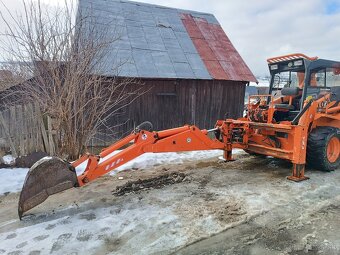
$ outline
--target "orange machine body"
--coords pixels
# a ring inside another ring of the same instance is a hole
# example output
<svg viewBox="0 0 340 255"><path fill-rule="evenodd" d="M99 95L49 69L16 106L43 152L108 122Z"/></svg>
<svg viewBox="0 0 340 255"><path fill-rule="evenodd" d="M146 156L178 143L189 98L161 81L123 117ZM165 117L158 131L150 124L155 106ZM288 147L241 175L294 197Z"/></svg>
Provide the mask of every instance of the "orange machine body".
<svg viewBox="0 0 340 255"><path fill-rule="evenodd" d="M340 105L338 100L333 98L333 91L325 86L319 90L317 94L310 96L308 89L317 87L318 75L311 71L314 65L317 71L323 66L332 67L339 71L340 66L339 62L320 60L316 57L311 58L301 54L292 54L284 56L268 59L268 62L272 76L270 88L270 94L249 96L248 111L246 117L235 119L218 120L214 129L210 130L201 130L197 127L188 125L181 127L158 132L142 130L135 130L133 133L104 150L98 155L87 154L72 164L74 168L87 161L87 168L82 175L78 176L78 181L81 186L109 172L144 153L175 152L183 151L210 150L218 149L224 151L224 157L226 161L232 160L232 150L236 148L243 149L249 152L289 160L293 165L292 175L287 178L294 181L301 181L308 178L304 175L305 170L308 135L317 127L332 127L340 130ZM276 89L283 94L276 97L275 86L275 79L280 71L289 73L289 79L285 87ZM327 154L331 160L338 160L340 152L339 141L336 137L327 148ZM297 72L297 87L291 87L292 80L291 71ZM292 111L295 100L300 100L300 106L298 111ZM295 117L280 120L280 116L289 114L294 113ZM126 148L117 153L111 154L122 147Z"/></svg>
<svg viewBox="0 0 340 255"><path fill-rule="evenodd" d="M129 135L105 149L98 155L86 154L71 164L55 157L48 160L41 160L30 169L26 178L19 200L18 214L20 219L24 213L44 201L49 196L70 188L82 186L116 169L122 165L145 153L176 152L206 150L219 150L223 152L225 161L233 160L232 151L236 148L245 150L245 152L256 155L260 154L290 161L292 165L292 173L287 179L294 181L302 181L308 179L305 175L305 167L306 163L313 168L325 171L331 171L340 167L340 62L308 57L302 54L292 54L284 56L268 59L269 68L271 77L268 95L256 95L250 96L247 106L247 112L243 118L218 120L214 128L210 130L202 130L195 126L190 125L161 131L153 131L151 122L145 122L140 125ZM82 164L86 164L85 170L78 177L75 169Z"/></svg>
<svg viewBox="0 0 340 255"><path fill-rule="evenodd" d="M173 152L203 150L211 150L218 149L224 151L224 157L226 161L232 160L232 149L236 148L248 150L260 154L271 156L288 160L293 163L293 170L292 174L289 178L296 181L304 180L304 166L306 162L306 151L308 134L315 126L329 126L330 121L336 128L340 128L340 109L332 110L332 104L328 104L321 112L319 107L329 100L329 94L320 99L312 102L296 126L290 122L276 123L265 123L249 121L245 118L241 118L237 120L230 119L217 121L215 129L213 131L219 134L213 138L209 138L207 130L201 130L195 126L185 126L158 132L141 131L135 132L104 150L98 155L86 154L72 164L75 168L87 160L87 165L86 169L82 175L78 176L79 185L81 186L109 172L135 158L145 153ZM128 147L111 156L109 155L124 146Z"/></svg>

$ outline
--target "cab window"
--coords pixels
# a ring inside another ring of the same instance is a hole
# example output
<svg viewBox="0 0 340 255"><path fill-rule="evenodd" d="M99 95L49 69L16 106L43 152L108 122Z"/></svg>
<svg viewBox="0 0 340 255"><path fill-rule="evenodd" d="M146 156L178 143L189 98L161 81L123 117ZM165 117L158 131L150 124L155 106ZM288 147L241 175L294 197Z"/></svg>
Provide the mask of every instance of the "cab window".
<svg viewBox="0 0 340 255"><path fill-rule="evenodd" d="M302 72L288 71L287 71L276 74L274 77L273 89L280 89L290 87L290 88L299 87L303 84L304 77L304 73Z"/></svg>
<svg viewBox="0 0 340 255"><path fill-rule="evenodd" d="M338 68L325 68L327 69L322 69L315 71L311 73L311 78L310 85L313 87L340 87L340 69Z"/></svg>
<svg viewBox="0 0 340 255"><path fill-rule="evenodd" d="M336 69L337 68L327 68L326 71L326 86L329 87L340 87L340 68Z"/></svg>

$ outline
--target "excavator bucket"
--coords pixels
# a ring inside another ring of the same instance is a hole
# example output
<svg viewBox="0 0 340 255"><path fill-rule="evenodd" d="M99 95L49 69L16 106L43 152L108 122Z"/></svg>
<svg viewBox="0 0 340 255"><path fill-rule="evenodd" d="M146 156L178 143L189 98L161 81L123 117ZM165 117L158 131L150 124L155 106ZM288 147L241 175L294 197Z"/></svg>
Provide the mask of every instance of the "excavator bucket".
<svg viewBox="0 0 340 255"><path fill-rule="evenodd" d="M59 158L55 157L45 157L34 164L30 169L27 175L20 195L18 209L19 218L21 219L23 214L27 211L38 205L47 199L51 195L55 194L74 187L78 186L78 182L76 173L74 168L67 162Z"/></svg>

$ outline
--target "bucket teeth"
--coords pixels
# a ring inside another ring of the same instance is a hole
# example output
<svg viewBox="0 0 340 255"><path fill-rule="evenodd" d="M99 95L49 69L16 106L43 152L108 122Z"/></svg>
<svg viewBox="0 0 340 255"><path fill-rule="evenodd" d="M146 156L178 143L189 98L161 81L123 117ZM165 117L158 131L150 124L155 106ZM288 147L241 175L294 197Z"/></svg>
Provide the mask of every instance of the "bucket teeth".
<svg viewBox="0 0 340 255"><path fill-rule="evenodd" d="M31 209L45 201L49 196L77 186L78 186L78 182L76 173L73 167L68 163L59 158L55 157L45 157L34 164L29 171L27 175L20 195L18 207L18 215L21 220L23 213Z"/></svg>

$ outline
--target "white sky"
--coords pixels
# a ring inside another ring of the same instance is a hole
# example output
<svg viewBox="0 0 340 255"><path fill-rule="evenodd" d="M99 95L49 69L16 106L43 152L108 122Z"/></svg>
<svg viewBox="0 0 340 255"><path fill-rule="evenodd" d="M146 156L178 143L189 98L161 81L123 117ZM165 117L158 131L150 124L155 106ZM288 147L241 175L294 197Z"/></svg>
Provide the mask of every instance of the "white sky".
<svg viewBox="0 0 340 255"><path fill-rule="evenodd" d="M331 59L340 61L340 48L339 44L340 32L340 0L287 0L283 1L273 0L212 0L208 1L204 0L140 0L138 1L173 7L199 11L211 13L215 15L236 48L249 66L255 75L264 75L268 74L266 60L269 57L297 52L301 52L313 56L317 55L322 58ZM20 9L21 0L0 0L12 10ZM64 0L41 0L42 2L55 5L64 3Z"/></svg>

